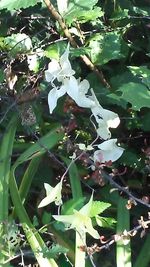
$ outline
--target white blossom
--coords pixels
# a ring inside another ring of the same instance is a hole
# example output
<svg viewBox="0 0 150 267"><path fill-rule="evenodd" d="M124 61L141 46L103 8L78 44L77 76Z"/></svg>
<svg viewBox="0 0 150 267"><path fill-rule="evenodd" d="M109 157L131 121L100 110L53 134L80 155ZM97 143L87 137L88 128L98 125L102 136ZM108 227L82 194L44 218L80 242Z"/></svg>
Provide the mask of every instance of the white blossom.
<svg viewBox="0 0 150 267"><path fill-rule="evenodd" d="M62 203L62 198L61 194L62 188L62 180L54 187L53 187L46 183L44 183L44 185L46 192L46 196L40 203L38 207L39 208L46 206L53 202L55 202L56 205L61 205Z"/></svg>
<svg viewBox="0 0 150 267"><path fill-rule="evenodd" d="M87 232L96 239L99 239L99 235L97 231L93 228L92 223L92 221L90 217L90 212L92 204L93 199L93 195L92 195L88 203L82 207L79 211L75 210L74 209L73 215L55 215L53 216L55 220L65 223L66 229L74 229L82 236L83 231L85 233Z"/></svg>
<svg viewBox="0 0 150 267"><path fill-rule="evenodd" d="M65 77L70 77L75 74L75 72L72 68L70 62L68 58L69 54L69 43L65 51L61 57L60 57L59 61L55 59L52 59L50 63L48 64L48 68L45 72L45 78L47 82L53 82L56 78L59 82L63 82Z"/></svg>
<svg viewBox="0 0 150 267"><path fill-rule="evenodd" d="M98 146L99 150L96 150L94 153L94 158L93 156L94 162L106 163L105 162L111 161L113 162L120 158L124 151L124 149L116 145L117 139L112 139L105 141L99 145Z"/></svg>
<svg viewBox="0 0 150 267"><path fill-rule="evenodd" d="M59 87L61 88L57 87L55 87L51 90L50 91L48 95L48 103L50 112L51 114L57 105L57 100L66 93L66 91L65 87Z"/></svg>
<svg viewBox="0 0 150 267"><path fill-rule="evenodd" d="M88 108L89 108L94 105L94 101L92 100L86 95L88 91L90 86L89 82L85 79L81 81L80 79L77 79L73 76L72 75L69 79L65 79L64 81L64 85L61 87L66 89L67 93L76 103L79 107Z"/></svg>
<svg viewBox="0 0 150 267"><path fill-rule="evenodd" d="M117 128L120 122L119 115L109 110L103 108L99 103L93 91L94 90L91 90L92 94L93 95L89 98L92 99L94 102L96 104L91 107L92 114L93 114L95 118L97 123L98 123L98 127L97 132L100 137L105 140L111 138L111 134L109 128Z"/></svg>

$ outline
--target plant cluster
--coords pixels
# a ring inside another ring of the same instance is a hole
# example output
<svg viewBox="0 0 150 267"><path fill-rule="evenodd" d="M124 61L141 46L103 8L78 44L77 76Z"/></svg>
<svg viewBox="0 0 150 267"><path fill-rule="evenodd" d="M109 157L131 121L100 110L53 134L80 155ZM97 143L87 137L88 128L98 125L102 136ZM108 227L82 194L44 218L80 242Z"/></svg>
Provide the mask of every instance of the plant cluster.
<svg viewBox="0 0 150 267"><path fill-rule="evenodd" d="M0 262L1 266L26 266L36 262L41 267L73 266L78 267L102 266L133 267L148 267L150 262L149 246L150 242L149 232L150 217L149 212L150 204L149 193L150 147L149 138L150 126L149 122L150 112L150 70L149 66L150 50L149 24L150 16L150 4L148 0L141 1L137 0L59 0L55 1L45 0L0 0L0 127L1 131L0 148Z"/></svg>

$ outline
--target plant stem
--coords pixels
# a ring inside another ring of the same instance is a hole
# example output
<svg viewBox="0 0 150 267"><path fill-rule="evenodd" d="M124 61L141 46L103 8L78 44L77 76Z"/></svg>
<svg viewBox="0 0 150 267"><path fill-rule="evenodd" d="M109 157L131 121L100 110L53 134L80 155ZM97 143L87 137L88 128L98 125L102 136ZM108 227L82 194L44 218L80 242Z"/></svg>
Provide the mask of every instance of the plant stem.
<svg viewBox="0 0 150 267"><path fill-rule="evenodd" d="M75 251L76 249L75 258L75 267L85 267L85 258L86 254L84 250L82 250L82 247L85 247L86 241L86 233L84 232L82 232L82 234L76 231L76 247Z"/></svg>

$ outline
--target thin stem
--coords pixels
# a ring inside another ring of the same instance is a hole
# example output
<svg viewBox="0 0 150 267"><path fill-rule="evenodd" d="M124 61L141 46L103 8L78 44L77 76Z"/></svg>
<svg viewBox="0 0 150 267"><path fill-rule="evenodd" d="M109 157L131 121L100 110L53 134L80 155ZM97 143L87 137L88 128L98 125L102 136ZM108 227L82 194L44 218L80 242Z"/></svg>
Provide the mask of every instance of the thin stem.
<svg viewBox="0 0 150 267"><path fill-rule="evenodd" d="M111 185L112 185L120 191L121 191L127 194L130 198L136 202L141 204L148 208L150 208L150 204L149 204L134 196L133 195L127 188L121 186L113 180L112 176L107 174L106 172L102 171L101 172L102 174L105 179L109 181Z"/></svg>

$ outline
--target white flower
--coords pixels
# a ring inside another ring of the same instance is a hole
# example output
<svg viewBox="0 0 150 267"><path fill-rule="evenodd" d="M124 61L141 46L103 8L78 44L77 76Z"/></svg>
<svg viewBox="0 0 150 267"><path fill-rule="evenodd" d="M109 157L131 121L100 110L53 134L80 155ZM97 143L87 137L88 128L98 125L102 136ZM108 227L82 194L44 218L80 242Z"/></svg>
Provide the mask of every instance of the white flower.
<svg viewBox="0 0 150 267"><path fill-rule="evenodd" d="M119 115L109 110L102 108L102 107L99 103L93 91L94 90L91 90L92 94L92 96L90 96L90 100L91 99L95 102L95 106L94 104L92 108L91 106L92 115L93 114L95 118L97 123L98 123L98 127L97 132L99 136L105 140L110 138L111 136L111 134L109 128L117 128L120 122Z"/></svg>
<svg viewBox="0 0 150 267"><path fill-rule="evenodd" d="M59 61L55 60L57 59L52 59L48 66L48 70L45 71L45 77L46 81L51 82L53 82L57 77L57 79L59 82L63 82L64 78L69 77L75 74L75 72L72 68L70 62L68 58L69 54L69 43L63 55L61 56Z"/></svg>
<svg viewBox="0 0 150 267"><path fill-rule="evenodd" d="M62 198L61 194L62 188L62 180L54 187L53 187L46 183L44 183L44 185L46 192L46 196L40 203L38 207L39 208L46 206L53 202L55 202L56 205L61 205L62 203Z"/></svg>
<svg viewBox="0 0 150 267"><path fill-rule="evenodd" d="M48 103L50 112L51 114L57 105L57 100L66 93L66 91L65 87L59 87L61 88L57 87L55 87L49 92L48 97Z"/></svg>
<svg viewBox="0 0 150 267"><path fill-rule="evenodd" d="M99 235L97 231L93 228L92 223L90 216L90 212L92 204L93 199L93 195L92 195L88 203L82 207L79 211L75 210L73 215L57 215L53 216L55 220L60 221L64 223L67 229L74 229L82 236L83 231L85 233L87 232L96 239L99 239Z"/></svg>
<svg viewBox="0 0 150 267"><path fill-rule="evenodd" d="M98 148L101 149L94 152L94 162L99 162L104 163L110 161L114 162L115 161L119 158L120 158L123 153L124 149L116 145L117 139L112 139L105 141L99 145L98 144Z"/></svg>
<svg viewBox="0 0 150 267"><path fill-rule="evenodd" d="M88 108L89 108L94 105L94 101L91 99L90 99L88 95L86 95L88 91L90 86L89 82L85 79L81 81L79 80L81 79L77 79L73 76L72 75L69 79L65 79L64 81L64 85L62 87L66 89L67 93L76 103L79 107Z"/></svg>
<svg viewBox="0 0 150 267"><path fill-rule="evenodd" d="M75 101L78 106L85 108L89 108L94 105L94 101L89 98L86 94L88 92L89 86L90 86L88 81L85 79L82 81L81 82L79 78L78 80L73 76L69 77L71 78L65 78L63 84L60 88L56 87L55 87L49 92L48 97L48 101L50 112L51 113L52 113L57 104L57 100L66 93Z"/></svg>

